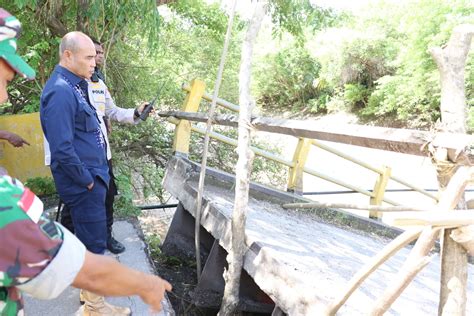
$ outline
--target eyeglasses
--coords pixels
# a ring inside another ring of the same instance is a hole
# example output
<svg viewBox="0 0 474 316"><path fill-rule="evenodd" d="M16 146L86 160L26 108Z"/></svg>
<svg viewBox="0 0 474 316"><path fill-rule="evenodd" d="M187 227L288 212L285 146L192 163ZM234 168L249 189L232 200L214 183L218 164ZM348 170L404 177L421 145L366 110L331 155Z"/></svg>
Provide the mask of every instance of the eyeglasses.
<svg viewBox="0 0 474 316"><path fill-rule="evenodd" d="M102 51L96 51L96 54L98 55L102 55L105 53Z"/></svg>

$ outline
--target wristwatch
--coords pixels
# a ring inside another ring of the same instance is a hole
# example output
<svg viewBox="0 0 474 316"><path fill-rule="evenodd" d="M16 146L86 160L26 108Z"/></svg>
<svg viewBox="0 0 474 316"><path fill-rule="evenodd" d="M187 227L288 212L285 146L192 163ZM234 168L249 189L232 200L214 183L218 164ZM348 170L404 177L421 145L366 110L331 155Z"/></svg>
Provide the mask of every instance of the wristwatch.
<svg viewBox="0 0 474 316"><path fill-rule="evenodd" d="M139 113L137 108L135 108L134 113L134 118L137 119L140 117L140 113Z"/></svg>

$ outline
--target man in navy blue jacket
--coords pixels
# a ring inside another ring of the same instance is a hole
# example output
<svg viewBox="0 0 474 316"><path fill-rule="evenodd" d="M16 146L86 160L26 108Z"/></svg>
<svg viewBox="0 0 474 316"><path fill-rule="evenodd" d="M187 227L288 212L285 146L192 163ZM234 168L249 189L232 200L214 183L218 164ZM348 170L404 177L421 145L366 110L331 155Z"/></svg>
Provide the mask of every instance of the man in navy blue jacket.
<svg viewBox="0 0 474 316"><path fill-rule="evenodd" d="M95 48L91 39L81 32L71 32L64 36L60 45L60 63L56 66L41 95L40 117L43 131L50 145L51 157L51 169L58 193L63 201L70 206L77 237L83 242L87 249L94 253L103 254L106 248L105 195L109 178L106 154L106 146L97 115L93 107L89 103L87 95L87 83L86 78L90 78L95 69Z"/></svg>
<svg viewBox="0 0 474 316"><path fill-rule="evenodd" d="M97 114L88 97L88 84L86 80L92 76L95 66L95 47L91 39L86 35L80 32L70 32L63 37L60 44L60 62L55 68L42 93L40 103L40 116L43 132L49 144L51 155L51 170L59 196L70 208L76 236L86 247L91 253L100 254L105 253L107 236L106 221L105 200L109 179L108 167L106 153L107 147ZM87 291L83 291L82 296L86 304L84 314L100 311L100 315L130 315L130 309L114 306L106 303L103 297Z"/></svg>

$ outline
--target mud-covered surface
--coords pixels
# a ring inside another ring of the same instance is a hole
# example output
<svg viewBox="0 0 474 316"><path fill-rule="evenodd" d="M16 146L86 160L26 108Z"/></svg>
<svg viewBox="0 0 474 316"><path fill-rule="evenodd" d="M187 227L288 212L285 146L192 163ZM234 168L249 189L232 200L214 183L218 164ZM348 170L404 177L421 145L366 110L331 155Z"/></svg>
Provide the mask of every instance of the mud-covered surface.
<svg viewBox="0 0 474 316"><path fill-rule="evenodd" d="M209 291L196 293L195 291L197 282L196 269L194 258L178 257L169 257L163 256L152 258L153 264L158 275L167 280L173 285L173 291L168 294L168 298L171 303L176 315L185 316L213 316L217 315L222 297L222 293L213 292ZM242 312L240 316L263 316L268 314ZM203 307L201 306L215 306L213 307Z"/></svg>
<svg viewBox="0 0 474 316"><path fill-rule="evenodd" d="M195 266L190 265L188 262L184 262L181 260L175 260L169 261L164 258L155 258L153 260L154 265L157 272L161 277L169 281L173 286L173 291L168 296L176 315L188 315L192 316L205 315L216 315L207 313L205 310L198 308L193 304L192 297L193 292L196 285L196 271Z"/></svg>

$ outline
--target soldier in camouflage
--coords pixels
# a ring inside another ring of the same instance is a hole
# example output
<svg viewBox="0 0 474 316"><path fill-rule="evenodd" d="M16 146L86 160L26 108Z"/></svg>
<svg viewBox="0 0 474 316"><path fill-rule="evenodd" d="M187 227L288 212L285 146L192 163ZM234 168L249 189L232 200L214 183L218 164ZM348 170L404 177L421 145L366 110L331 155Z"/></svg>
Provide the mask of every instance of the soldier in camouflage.
<svg viewBox="0 0 474 316"><path fill-rule="evenodd" d="M6 91L7 82L13 79L14 72L9 71L11 68L16 69L24 78L33 79L35 75L34 70L25 63L20 57L15 54L16 50L16 35L18 32L20 25L17 19L11 16L7 11L0 9L0 55L2 62L0 62L0 72L2 75L0 78L0 103L5 102L8 98ZM7 140L13 147L21 147L26 144L29 145L29 143L17 134L8 131L0 130L0 139ZM0 174L5 173L4 169L0 168Z"/></svg>
<svg viewBox="0 0 474 316"><path fill-rule="evenodd" d="M42 216L42 203L31 191L23 187L20 182L7 176L2 176L0 180L0 239L2 247L0 259L0 315L22 315L22 304L20 290L28 281L42 272L57 254L63 242L63 235L56 225ZM68 286L69 282L63 284L64 288ZM75 268L79 271L80 266ZM18 242L27 240L29 242Z"/></svg>
<svg viewBox="0 0 474 316"><path fill-rule="evenodd" d="M40 199L17 180L0 172L0 316L23 315L23 302L21 298L21 292L27 293L34 297L42 299L51 299L56 297L70 285L102 295L119 296L139 295L144 302L150 305L152 311L156 312L160 310L164 292L171 290L171 285L159 277L130 269L109 257L94 254L86 250L85 246L70 232L59 224L43 217L43 205ZM6 102L6 84L13 79L15 72L29 79L34 78L35 72L16 53L16 39L20 31L20 24L18 20L0 7L0 103ZM100 311L84 311L84 315L105 315Z"/></svg>
<svg viewBox="0 0 474 316"><path fill-rule="evenodd" d="M21 292L25 292L36 298L45 299L51 299L56 297L70 285L103 295L118 296L139 295L145 303L149 304L153 311L159 311L165 291L171 291L171 285L164 280L154 275L147 274L128 268L109 257L94 254L86 250L84 245L71 233L61 225L48 219L43 216L43 204L39 198L19 181L6 175L0 177L0 316L24 316ZM108 311L92 311L84 309L82 314L91 316L108 315Z"/></svg>

